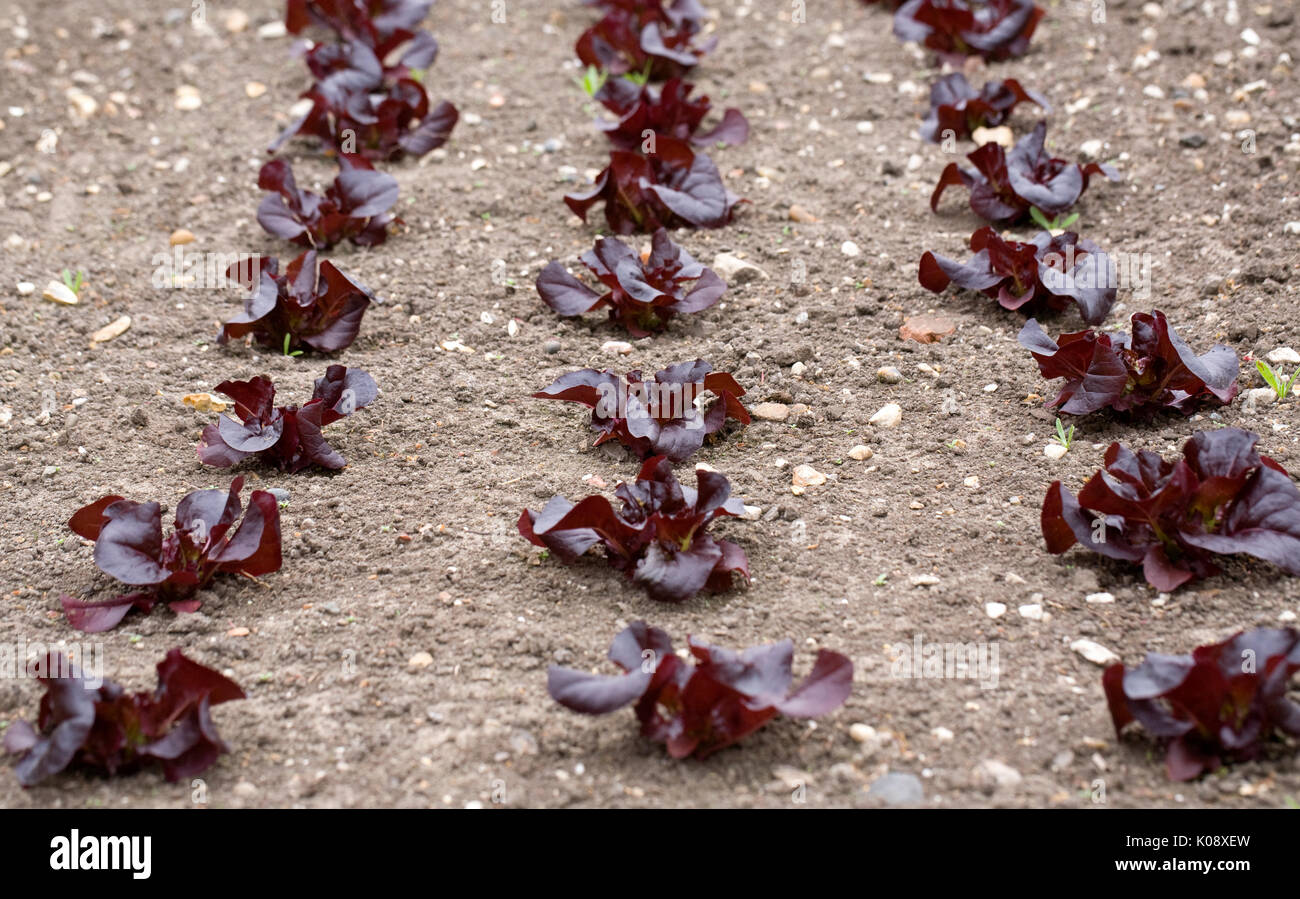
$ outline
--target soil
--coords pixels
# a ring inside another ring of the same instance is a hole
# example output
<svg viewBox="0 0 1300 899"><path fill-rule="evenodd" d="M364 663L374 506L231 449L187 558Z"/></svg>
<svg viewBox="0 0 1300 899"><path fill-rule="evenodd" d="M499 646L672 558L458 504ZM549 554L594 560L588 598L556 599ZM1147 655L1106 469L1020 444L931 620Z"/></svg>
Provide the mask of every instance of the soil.
<svg viewBox="0 0 1300 899"><path fill-rule="evenodd" d="M1096 667L1069 647L1088 638L1135 664L1146 651L1177 652L1300 612L1300 584L1261 562L1232 560L1222 575L1160 598L1133 569L1075 551L1059 559L1043 551L1038 508L1050 480L1081 486L1113 439L1171 454L1193 430L1222 423L1259 431L1262 451L1297 464L1294 403L1132 423L1099 415L1079 421L1074 447L1060 462L1043 456L1055 419L1030 395L1052 395L1015 339L1022 319L975 295L921 290L915 264L925 249L960 258L976 221L954 189L936 216L926 202L948 154L916 137L934 67L891 37L889 13L846 0L807 3L807 22L790 23L791 5L713 0L719 47L697 70L701 90L750 117L751 140L713 153L730 188L750 200L729 228L675 235L697 259L735 252L765 270L710 309L612 358L600 346L625 337L597 317L561 321L538 300L531 283L551 258L573 264L597 231L570 215L560 197L600 166L606 143L590 125L596 111L576 87L572 43L594 14L581 4L507 1L503 24L478 0L440 0L426 23L443 48L425 84L463 116L445 151L386 167L400 180L406 229L375 250L338 249L330 257L385 298L338 361L373 373L382 399L328 432L351 465L334 475L242 467L254 486L285 488L283 570L260 579L218 578L196 614L134 613L107 635L78 635L59 614L60 593L106 597L115 588L64 524L74 509L108 492L173 504L188 490L227 483L230 473L201 467L193 448L212 416L180 401L225 379L270 374L287 400L307 394L327 362L214 344L218 324L239 308L239 291L156 289L150 277L175 228L197 235L187 251L292 254L256 226L256 171L306 80L289 38L258 38L282 4L242 0L248 28L228 32L229 5L209 3L206 31L165 2L7 0L0 8L5 45L0 176L0 506L0 642L102 642L106 675L133 690L153 687L153 666L172 646L233 676L250 695L215 712L231 752L203 776L209 806L881 806L883 773L916 775L928 806L1279 806L1300 795L1300 766L1288 747L1190 784L1172 784L1145 736L1115 740ZM1081 232L1107 249L1154 257L1150 300L1122 293L1109 325L1156 304L1193 347L1222 341L1244 355L1299 344L1300 238L1283 227L1300 217L1300 89L1283 51L1300 46L1289 4L1240 3L1239 23L1226 24L1224 4L1111 2L1104 25L1091 22L1093 3L1051 3L1027 58L990 67L1049 96L1049 146L1068 157L1098 139L1124 183L1095 182L1079 206ZM585 366L654 369L694 357L735 373L751 400L808 405L784 423L757 421L700 453L761 516L714 526L749 553L753 584L674 606L653 603L594 558L567 568L518 537L516 517L558 492L574 499L636 474L621 450L593 449L581 409L527 398L562 372ZM603 655L614 633L636 618L735 648L791 637L800 675L820 646L850 654L857 670L847 706L813 723L781 719L707 762L678 762L639 737L630 711L592 720L561 709L545 693L548 663L613 672ZM70 774L28 791L0 772L0 806L192 806L195 789L150 771L112 781ZM919 636L924 642L987 643L999 652L998 681L893 678L892 659ZM956 334L926 346L898 338L904 318L927 312L951 318ZM0 680L0 723L36 713L38 684ZM40 296L64 268L87 273L80 305L60 306ZM303 183L325 176L331 165L301 141L288 150ZM827 474L827 483L793 496L790 470L806 463ZM133 319L125 335L91 348L90 333L124 314ZM66 92L75 86L99 105L89 120L70 113ZM867 423L886 402L903 409L896 429ZM175 109L179 85L199 89L198 111ZM1018 135L1036 121L1031 107L1011 119ZM902 383L878 382L879 367L897 366ZM58 136L52 154L36 150L45 130ZM860 442L875 452L866 462L847 455ZM1018 607L1038 603L1047 615L1032 621ZM1073 313L1048 327L1078 330ZM796 204L819 221L791 221Z"/></svg>

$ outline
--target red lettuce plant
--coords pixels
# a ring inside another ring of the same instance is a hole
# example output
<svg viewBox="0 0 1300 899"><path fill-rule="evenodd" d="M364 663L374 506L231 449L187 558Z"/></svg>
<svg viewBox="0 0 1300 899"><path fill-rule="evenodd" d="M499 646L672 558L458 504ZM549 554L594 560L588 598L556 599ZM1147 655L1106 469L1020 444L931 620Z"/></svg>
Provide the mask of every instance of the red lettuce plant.
<svg viewBox="0 0 1300 899"><path fill-rule="evenodd" d="M964 56L979 56L988 61L1003 60L1025 54L1036 27L1045 12L1031 0L906 0L895 13L893 32L900 40L917 43L937 52L941 57L957 62Z"/></svg>
<svg viewBox="0 0 1300 899"><path fill-rule="evenodd" d="M250 335L261 345L273 348L287 355L295 355L307 349L328 354L346 348L355 340L364 314L371 302L381 302L370 290L343 273L328 260L321 262L318 273L316 251L308 250L290 262L284 274L280 276L278 260L272 257L259 257L229 268L226 276L253 292L244 302L244 312L224 324L218 343Z"/></svg>
<svg viewBox="0 0 1300 899"><path fill-rule="evenodd" d="M279 509L273 493L254 489L245 512L239 497L245 479L237 476L227 491L212 489L192 491L178 503L173 531L163 538L161 506L155 502L138 503L112 494L78 510L67 523L73 532L95 543L94 562L104 573L139 590L106 601L83 601L66 595L60 598L69 623L80 631L99 632L114 628L133 606L147 613L158 603L167 603L174 612L193 612L201 605L197 595L218 573L237 573L254 577L278 571L282 563Z"/></svg>
<svg viewBox="0 0 1300 899"><path fill-rule="evenodd" d="M616 233L652 232L660 228L694 227L699 228L718 228L730 223L736 203L741 201L725 187L717 167L707 155L693 151L689 142L665 136L655 138L655 153L649 156L622 150L611 150L609 164L598 175L593 185L586 191L566 195L563 200L585 223L589 209L599 201L604 201L604 214L610 229Z"/></svg>
<svg viewBox="0 0 1300 899"><path fill-rule="evenodd" d="M301 95L312 101L312 106L267 148L273 153L294 136L315 137L325 146L347 153L354 153L371 160L400 160L404 155L421 156L445 144L458 120L458 110L450 103L444 100L431 109L428 96L420 82L410 78L400 78L396 82L371 89L352 88L344 84L316 85Z"/></svg>
<svg viewBox="0 0 1300 899"><path fill-rule="evenodd" d="M552 261L539 275L535 285L541 299L562 316L575 316L604 307L609 308L609 319L639 337L664 330L674 315L700 312L716 303L728 287L712 270L706 268L670 239L664 229L654 232L650 256L644 262L634 249L615 238L598 238L593 249L582 254L580 260L610 292L602 295L589 288L572 275L557 261ZM696 281L688 293L683 283L688 281Z"/></svg>
<svg viewBox="0 0 1300 899"><path fill-rule="evenodd" d="M1082 415L1108 407L1120 412L1169 408L1190 415L1203 400L1229 404L1238 391L1239 363L1232 349L1218 344L1199 357L1169 325L1164 314L1157 310L1150 314L1136 312L1131 319L1132 336L1119 332L1106 333L1089 330L1064 334L1053 342L1033 318L1027 322L1019 335L1019 343L1032 353L1045 379L1066 378L1066 383L1049 405L1069 414Z"/></svg>
<svg viewBox="0 0 1300 899"><path fill-rule="evenodd" d="M720 431L729 417L747 426L751 419L738 397L746 393L729 373L713 372L708 362L698 360L673 365L656 373L652 381L642 381L640 370L627 373L626 381L610 370L585 369L565 374L532 397L577 402L592 409L591 428L600 434L594 446L614 438L643 460L656 455L666 455L674 464L684 461L700 449L707 437ZM695 400L708 392L717 398L706 413L697 407Z"/></svg>
<svg viewBox="0 0 1300 899"><path fill-rule="evenodd" d="M736 108L726 108L721 122L706 132L698 133L702 122L713 108L708 97L702 95L694 99L689 98L694 86L674 77L657 90L625 78L610 78L593 96L618 118L616 122L598 118L596 125L618 150L633 151L645 148L646 132L652 132L655 142L661 135L702 146L722 142L732 145L743 143L749 135L749 125L743 114Z"/></svg>
<svg viewBox="0 0 1300 899"><path fill-rule="evenodd" d="M1196 432L1183 448L1183 458L1170 462L1145 449L1136 454L1114 442L1105 453L1104 466L1085 485L1076 498L1058 480L1049 487L1042 509L1041 524L1047 548L1052 554L1063 554L1076 543L1109 558L1142 563L1147 583L1166 593L1193 579L1218 574L1215 556L1242 553L1267 561L1292 574L1300 574L1300 492L1279 464L1255 451L1258 435L1233 428Z"/></svg>
<svg viewBox="0 0 1300 899"><path fill-rule="evenodd" d="M363 41L377 50L383 50L382 56L417 36L417 27L430 11L433 0L287 0L285 23L287 32L298 35L312 25L332 30L341 41Z"/></svg>
<svg viewBox="0 0 1300 899"><path fill-rule="evenodd" d="M671 756L680 759L693 755L702 760L751 734L780 713L789 717L812 718L826 714L843 704L851 693L853 669L850 659L839 653L821 649L807 678L792 691L792 640L756 646L737 653L687 637L693 664L675 653L667 633L638 620L615 637L607 657L626 672L622 675L607 676L556 666L548 668L548 692L555 701L574 711L591 715L606 714L634 703L643 736L665 746Z"/></svg>
<svg viewBox="0 0 1300 899"><path fill-rule="evenodd" d="M1289 628L1242 631L1220 643L1197 647L1189 656L1148 653L1142 664L1131 670L1118 663L1107 668L1103 675L1103 685L1117 736L1132 722L1139 722L1148 734L1166 745L1166 772L1172 781L1189 781L1226 763L1259 759L1274 735L1300 736L1300 707L1288 698L1289 681L1300 668L1300 633Z"/></svg>
<svg viewBox="0 0 1300 899"><path fill-rule="evenodd" d="M32 666L46 691L41 699L36 727L18 719L5 731L4 750L19 757L14 766L19 783L27 788L70 768L81 768L108 775L132 773L151 761L160 764L168 783L193 777L208 769L228 748L218 734L211 716L211 706L246 697L241 688L218 672L186 658L179 649L171 649L157 666L158 686L154 692L127 693L115 682L88 677L58 652L52 652Z"/></svg>
<svg viewBox="0 0 1300 899"><path fill-rule="evenodd" d="M399 44L382 42L378 49L367 39L348 39L338 43L320 43L305 51L304 61L316 81L315 87L328 97L337 101L350 92L385 92L400 80L420 81L426 69L433 65L439 50L436 40L426 32L420 31L399 56L391 63L387 61L388 54Z"/></svg>
<svg viewBox="0 0 1300 899"><path fill-rule="evenodd" d="M1046 124L1040 121L1033 131L1019 140L1009 152L995 142L985 143L966 157L975 165L975 170L964 169L954 162L946 166L930 200L931 209L937 212L941 196L949 185L962 185L970 190L970 207L976 214L990 222L1010 224L1028 217L1035 208L1049 218L1059 216L1070 209L1086 189L1092 175L1101 174L1113 181L1120 180L1119 173L1109 165L1094 163L1079 165L1049 156L1044 147Z"/></svg>
<svg viewBox="0 0 1300 899"><path fill-rule="evenodd" d="M725 540L715 540L706 530L716 517L742 515L743 503L730 495L730 483L722 474L697 469L698 490L681 485L673 474L671 462L662 455L646 460L635 482L620 483L615 492L623 507L617 511L603 495L590 495L575 505L560 496L552 497L540 512L525 509L518 520L519 533L535 545L551 550L565 563L572 563L598 543L604 547L607 562L657 600L680 603L704 588L716 593L730 588L734 572L749 580L748 561L740 546Z"/></svg>
<svg viewBox="0 0 1300 899"><path fill-rule="evenodd" d="M1116 298L1117 282L1111 261L1096 245L1072 232L1055 235L1043 230L1028 242L1003 239L991 226L975 230L969 243L975 254L967 263L961 263L928 251L921 258L918 274L919 284L937 294L952 284L964 289L976 290L997 301L1004 308L1030 314L1062 311L1075 303L1085 323L1096 325L1104 320Z"/></svg>
<svg viewBox="0 0 1300 899"><path fill-rule="evenodd" d="M373 246L383 243L388 235L388 225L402 222L391 210L398 198L398 182L393 176L376 171L363 157L341 154L338 159L341 170L323 196L307 190L298 190L290 163L280 158L267 162L260 171L258 186L266 192L257 212L258 223L269 233L303 246L326 250L346 239L359 246Z"/></svg>
<svg viewBox="0 0 1300 899"><path fill-rule="evenodd" d="M223 381L215 390L232 398L237 419L226 415L203 430L197 455L203 463L217 467L230 467L253 455L285 472L296 472L313 464L329 469L342 469L346 463L342 455L324 440L322 428L373 402L379 393L375 382L366 372L331 364L324 377L316 379L311 399L302 406L274 406L275 387L267 377L259 376L247 381Z"/></svg>
<svg viewBox="0 0 1300 899"><path fill-rule="evenodd" d="M267 148L273 152L295 135L315 137L329 148L374 159L396 160L407 154L419 156L445 143L459 118L454 106L444 100L432 109L421 80L438 55L438 43L429 33L416 28L432 4L424 0L290 0L285 23L289 31L297 34L313 24L334 30L339 42L317 44L306 52L306 62L317 82L301 96L311 101L310 109ZM394 62L388 60L399 48L403 51Z"/></svg>
<svg viewBox="0 0 1300 899"><path fill-rule="evenodd" d="M930 92L930 109L921 127L921 135L924 140L937 143L950 131L955 139L969 137L976 128L998 126L1008 119L1013 109L1021 102L1033 102L1045 112L1050 112L1050 104L1041 94L1025 89L1016 79L988 80L978 92L969 83L964 74L957 72L939 78L932 84Z"/></svg>
<svg viewBox="0 0 1300 899"><path fill-rule="evenodd" d="M593 66L615 77L628 72L640 73L652 80L661 80L679 76L697 64L701 57L714 49L718 39L697 40L704 24L705 12L696 0L604 0L597 4L605 9L605 15L580 36L574 49L584 65Z"/></svg>

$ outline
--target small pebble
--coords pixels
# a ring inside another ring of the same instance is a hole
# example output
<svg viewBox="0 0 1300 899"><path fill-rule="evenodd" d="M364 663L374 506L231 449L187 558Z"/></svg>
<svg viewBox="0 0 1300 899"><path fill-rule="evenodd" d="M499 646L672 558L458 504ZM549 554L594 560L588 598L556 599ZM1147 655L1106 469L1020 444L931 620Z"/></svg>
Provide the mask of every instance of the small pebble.
<svg viewBox="0 0 1300 899"><path fill-rule="evenodd" d="M756 404L749 409L752 417L766 421L782 422L788 419L791 411L787 405L780 403L765 402Z"/></svg>
<svg viewBox="0 0 1300 899"><path fill-rule="evenodd" d="M190 85L181 85L176 88L174 104L176 109L183 111L194 111L202 107L202 99L197 87Z"/></svg>
<svg viewBox="0 0 1300 899"><path fill-rule="evenodd" d="M888 403L871 416L870 420L870 424L879 426L885 428L893 428L898 426L901 421L902 415L901 407L897 404L893 403Z"/></svg>
<svg viewBox="0 0 1300 899"><path fill-rule="evenodd" d="M45 299L64 305L76 305L80 302L77 294L61 281L51 280L46 286L43 293Z"/></svg>
<svg viewBox="0 0 1300 899"><path fill-rule="evenodd" d="M1109 665L1120 660L1114 652L1095 642L1083 638L1070 643L1070 649L1080 655L1088 661L1099 666Z"/></svg>

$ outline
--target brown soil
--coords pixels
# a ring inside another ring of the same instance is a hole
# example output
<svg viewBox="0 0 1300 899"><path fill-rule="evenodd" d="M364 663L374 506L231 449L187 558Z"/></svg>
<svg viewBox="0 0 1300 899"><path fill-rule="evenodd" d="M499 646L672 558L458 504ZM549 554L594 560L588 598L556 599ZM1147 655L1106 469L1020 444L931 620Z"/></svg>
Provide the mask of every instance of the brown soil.
<svg viewBox="0 0 1300 899"><path fill-rule="evenodd" d="M1091 806L1101 779L1110 806L1280 804L1300 794L1298 762L1285 752L1186 785L1171 784L1144 739L1115 742L1095 667L1069 648L1086 637L1135 662L1148 650L1179 652L1298 610L1300 584L1262 563L1231 562L1224 573L1160 602L1135 571L1074 552L1058 560L1043 551L1037 511L1048 481L1082 484L1112 439L1169 452L1212 417L1164 417L1145 427L1099 417L1080 422L1076 447L1058 463L1042 455L1054 418L1026 396L1050 393L1015 338L1021 319L969 294L929 295L915 281L923 249L959 256L976 220L953 194L936 217L926 201L947 155L915 136L932 70L890 36L888 14L845 0L807 3L807 23L791 25L788 5L714 0L721 45L697 73L701 89L750 116L752 140L714 154L731 188L752 201L729 229L676 235L698 259L739 252L771 275L733 288L723 304L612 360L598 348L621 335L599 321L558 320L536 297L531 281L549 258L575 259L595 234L565 210L560 167L599 168L605 145L573 80L572 43L593 13L576 3L508 2L504 25L478 0L440 0L427 24L444 46L427 84L466 113L445 153L388 167L401 181L406 230L375 251L338 250L332 258L390 301L367 314L359 340L338 359L375 375L382 400L331 430L351 466L335 475L245 469L256 486L287 488L284 569L259 581L219 579L195 615L133 614L103 639L107 675L134 690L153 685L153 666L171 646L231 674L250 694L216 713L232 752L204 776L211 806L611 806L871 806L870 785L886 769L920 776L928 805ZM225 4L208 3L211 33L166 21L169 2L9 2L0 7L5 44L0 177L0 353L0 504L0 641L79 641L58 612L60 592L108 596L113 586L63 524L76 507L109 492L166 502L229 477L198 465L193 446L211 417L181 405L181 395L268 372L290 399L307 391L326 363L213 344L218 323L238 308L238 292L153 289L151 261L178 227L198 235L190 251L290 253L256 226L256 169L306 79L286 40L256 37L282 5L245 0L249 29L228 34ZM1277 59L1298 40L1286 3L1240 3L1241 23L1170 0L1158 20L1112 0L1106 25L1091 25L1089 3L1052 3L1028 58L993 68L1049 95L1051 145L1066 157L1096 138L1125 174L1123 185L1095 184L1081 203L1081 231L1107 249L1154 254L1152 299L1194 347L1222 340L1242 354L1299 344L1297 238L1282 227L1297 218L1297 80ZM699 356L735 373L752 399L807 404L811 412L783 424L758 422L701 453L763 517L716 527L750 554L753 586L671 607L652 603L596 560L573 567L542 559L514 530L520 508L590 492L589 473L613 486L637 468L619 453L591 449L581 409L527 399L562 371L589 365L648 369ZM548 663L600 668L613 633L635 618L733 647L792 637L800 673L821 645L852 655L858 673L848 706L815 723L780 720L708 762L676 762L638 737L631 711L592 720L563 711L545 695ZM191 805L191 788L150 772L112 782L71 775L27 792L0 772L0 806ZM889 660L920 633L925 641L997 643L1001 667L996 689L959 679L896 680ZM1217 420L1262 432L1262 450L1296 464L1293 402L1248 416L1238 401ZM935 345L899 341L903 317L933 311L952 318L957 333ZM32 680L0 681L0 722L33 715L40 691ZM43 285L65 268L87 272L89 286L77 308L41 300ZM826 484L792 496L790 468L807 462L830 476ZM135 322L125 336L88 350L89 334L124 313ZM76 85L100 105L89 122L69 116L65 92ZM330 167L300 143L291 150L302 182ZM903 407L900 427L874 431L867 421L887 401ZM177 112L173 92L184 83L200 89L201 110ZM999 760L1023 775L997 787L984 761ZM851 739L855 722L877 729L880 746ZM1123 294L1111 324L1146 306ZM1050 619L1023 619L1017 607L1040 601ZM46 128L59 135L54 154L34 149ZM1253 58L1238 33L1249 26L1262 40ZM1192 73L1205 78L1206 99L1181 86ZM805 206L820 222L790 222L790 205ZM902 384L877 382L882 365L900 368ZM1134 72L1133 58L1153 47L1160 59ZM493 283L498 258L518 287ZM876 452L864 463L846 455L859 442ZM790 284L797 263L808 271L803 293ZM1011 121L1019 134L1035 120L1023 109ZM890 84L864 82L863 72L891 72ZM991 600L1010 607L995 621L984 610ZM1232 133L1254 129L1254 154ZM454 335L474 353L442 351ZM1179 146L1195 130L1205 146Z"/></svg>

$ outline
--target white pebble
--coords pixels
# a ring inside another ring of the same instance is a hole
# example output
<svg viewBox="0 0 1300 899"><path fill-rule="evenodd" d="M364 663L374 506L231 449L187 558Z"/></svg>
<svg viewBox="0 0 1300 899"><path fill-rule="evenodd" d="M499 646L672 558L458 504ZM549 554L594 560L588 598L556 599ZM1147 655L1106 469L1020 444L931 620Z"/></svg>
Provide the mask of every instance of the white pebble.
<svg viewBox="0 0 1300 899"><path fill-rule="evenodd" d="M901 408L898 404L890 403L884 406L873 415L869 420L872 425L877 425L884 428L892 428L897 426L901 422L902 412Z"/></svg>

